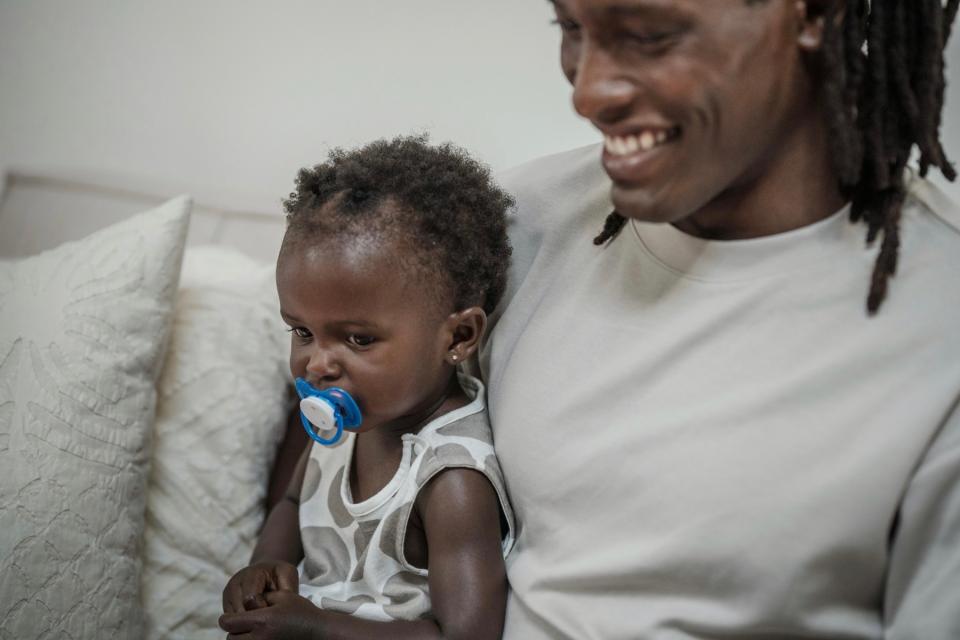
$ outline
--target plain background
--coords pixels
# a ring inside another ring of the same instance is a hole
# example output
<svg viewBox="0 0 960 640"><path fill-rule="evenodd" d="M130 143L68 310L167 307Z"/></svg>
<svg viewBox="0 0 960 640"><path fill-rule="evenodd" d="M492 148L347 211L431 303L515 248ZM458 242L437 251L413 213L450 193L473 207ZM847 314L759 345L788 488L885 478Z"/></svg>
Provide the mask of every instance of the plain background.
<svg viewBox="0 0 960 640"><path fill-rule="evenodd" d="M354 146L378 137L425 131L436 141L453 140L499 170L537 156L598 141L600 136L572 112L569 87L558 69L558 35L549 4L543 0L285 0L252 2L229 0L0 0L0 168L84 175L115 185L126 181L249 209L280 212L280 199L291 190L297 169L323 160L331 146ZM949 80L944 136L948 153L960 160L960 48L955 37L948 52ZM960 201L960 186L945 186Z"/></svg>

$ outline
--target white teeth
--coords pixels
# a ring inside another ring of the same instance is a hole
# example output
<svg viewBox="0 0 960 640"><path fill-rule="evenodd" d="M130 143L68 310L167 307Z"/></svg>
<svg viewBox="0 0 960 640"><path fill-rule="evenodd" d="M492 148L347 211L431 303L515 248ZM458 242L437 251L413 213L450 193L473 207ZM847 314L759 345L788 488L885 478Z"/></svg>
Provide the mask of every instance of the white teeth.
<svg viewBox="0 0 960 640"><path fill-rule="evenodd" d="M639 137L639 143L641 150L647 151L653 148L656 144L656 139L655 134L649 131L644 131Z"/></svg>
<svg viewBox="0 0 960 640"><path fill-rule="evenodd" d="M672 138L668 130L662 129L658 130L645 130L637 135L615 136L604 135L605 148L611 155L622 156L628 155L642 151L649 151L667 142Z"/></svg>

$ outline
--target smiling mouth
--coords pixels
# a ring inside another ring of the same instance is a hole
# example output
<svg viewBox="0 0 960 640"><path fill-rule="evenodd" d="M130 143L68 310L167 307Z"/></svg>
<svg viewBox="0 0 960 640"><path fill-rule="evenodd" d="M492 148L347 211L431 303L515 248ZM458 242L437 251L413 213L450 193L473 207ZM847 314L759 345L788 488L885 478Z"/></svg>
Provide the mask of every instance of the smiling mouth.
<svg viewBox="0 0 960 640"><path fill-rule="evenodd" d="M604 148L606 152L615 157L624 157L643 152L647 152L671 142L680 137L680 127L672 127L671 128L645 129L637 133L622 136L604 135Z"/></svg>

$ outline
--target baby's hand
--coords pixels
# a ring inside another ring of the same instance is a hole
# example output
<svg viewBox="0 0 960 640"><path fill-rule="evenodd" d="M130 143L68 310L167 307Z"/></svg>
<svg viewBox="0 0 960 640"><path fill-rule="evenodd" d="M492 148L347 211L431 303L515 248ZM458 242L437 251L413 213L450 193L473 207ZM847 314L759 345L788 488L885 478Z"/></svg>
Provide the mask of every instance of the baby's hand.
<svg viewBox="0 0 960 640"><path fill-rule="evenodd" d="M323 626L323 612L309 600L295 593L279 591L269 592L262 596L267 606L259 610L235 613L226 613L219 618L219 627L229 633L230 638L249 638L253 640L308 640L319 637L324 637Z"/></svg>
<svg viewBox="0 0 960 640"><path fill-rule="evenodd" d="M298 594L299 577L296 568L290 563L279 561L268 561L251 565L237 572L228 582L223 592L223 609L225 613L235 613L268 606L263 594L272 591L286 591Z"/></svg>

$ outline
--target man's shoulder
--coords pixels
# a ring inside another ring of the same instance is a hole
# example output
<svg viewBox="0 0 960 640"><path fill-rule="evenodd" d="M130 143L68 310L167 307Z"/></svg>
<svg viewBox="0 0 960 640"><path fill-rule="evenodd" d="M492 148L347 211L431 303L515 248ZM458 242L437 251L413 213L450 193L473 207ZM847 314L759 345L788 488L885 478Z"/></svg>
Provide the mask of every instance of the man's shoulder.
<svg viewBox="0 0 960 640"><path fill-rule="evenodd" d="M601 144L592 144L539 157L501 171L498 176L504 183L525 182L528 177L540 178L537 182L550 181L555 177L574 178L583 179L587 174L604 175L600 164Z"/></svg>
<svg viewBox="0 0 960 640"><path fill-rule="evenodd" d="M960 288L956 284L960 278L960 207L946 194L935 185L927 180L915 176L908 179L908 195L901 212L899 247L896 274L890 285L890 299L886 304L892 309L903 309L904 333L920 331L929 336L939 335L948 340L956 349L960 349L960 335L955 328L960 320Z"/></svg>
<svg viewBox="0 0 960 640"><path fill-rule="evenodd" d="M932 274L939 273L942 277L952 280L960 277L960 206L932 182L915 176L908 180L908 196L901 213L901 258L906 260L908 269L910 264L921 266Z"/></svg>
<svg viewBox="0 0 960 640"><path fill-rule="evenodd" d="M510 213L511 237L515 244L524 244L523 233L535 238L548 230L557 233L566 233L565 228L582 220L598 218L601 225L603 219L612 209L610 198L610 182L601 164L601 145L595 144L539 158L499 173L496 179L516 199L516 208Z"/></svg>
<svg viewBox="0 0 960 640"><path fill-rule="evenodd" d="M912 215L926 222L936 224L941 226L947 242L960 243L960 205L931 181L914 175L909 178L907 187L909 195L909 199L907 203L907 213Z"/></svg>
<svg viewBox="0 0 960 640"><path fill-rule="evenodd" d="M605 193L609 190L610 182L604 171L600 161L601 145L594 144L538 158L500 172L497 177L499 182L518 199L520 207L528 200L557 200L573 194L582 194L598 192Z"/></svg>

